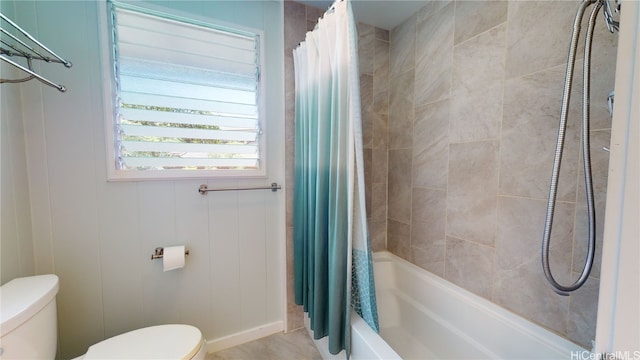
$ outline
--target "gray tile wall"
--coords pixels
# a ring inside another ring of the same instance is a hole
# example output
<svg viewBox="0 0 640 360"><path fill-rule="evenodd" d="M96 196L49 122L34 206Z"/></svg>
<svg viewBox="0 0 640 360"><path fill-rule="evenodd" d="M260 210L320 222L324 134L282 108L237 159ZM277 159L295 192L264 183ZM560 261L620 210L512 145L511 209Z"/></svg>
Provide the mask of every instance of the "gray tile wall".
<svg viewBox="0 0 640 360"><path fill-rule="evenodd" d="M436 274L589 348L595 332L608 154L600 149L610 141L610 119L606 106L606 96L613 88L617 35L609 34L599 18L593 48L591 144L597 207L597 262L585 287L570 297L557 296L545 282L539 255L559 116L570 33L578 3L562 1L439 1L426 3L424 8L389 33L389 89L388 163L374 156L371 163L374 173L388 168L387 249ZM577 67L552 242L552 268L557 279L564 283L577 279L586 251L586 226L585 199L580 158L580 131L581 64ZM370 196L375 197L384 191L383 182L378 182ZM382 214L381 201L373 203L372 213Z"/></svg>
<svg viewBox="0 0 640 360"><path fill-rule="evenodd" d="M389 131L388 127L389 119L389 85L390 67L389 54L390 48L389 31L360 23L357 26L358 33L360 84L363 127L363 143L365 162L365 185L370 238L373 251L385 250L386 246L388 157L387 151Z"/></svg>

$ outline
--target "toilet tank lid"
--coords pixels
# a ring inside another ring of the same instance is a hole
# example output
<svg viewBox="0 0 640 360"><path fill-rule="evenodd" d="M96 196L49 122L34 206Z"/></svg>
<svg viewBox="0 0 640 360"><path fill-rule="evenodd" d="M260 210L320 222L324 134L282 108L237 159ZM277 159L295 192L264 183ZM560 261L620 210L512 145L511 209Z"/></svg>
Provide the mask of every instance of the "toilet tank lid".
<svg viewBox="0 0 640 360"><path fill-rule="evenodd" d="M25 277L13 279L0 287L0 336L3 337L36 314L55 298L59 288L57 276L52 274Z"/></svg>

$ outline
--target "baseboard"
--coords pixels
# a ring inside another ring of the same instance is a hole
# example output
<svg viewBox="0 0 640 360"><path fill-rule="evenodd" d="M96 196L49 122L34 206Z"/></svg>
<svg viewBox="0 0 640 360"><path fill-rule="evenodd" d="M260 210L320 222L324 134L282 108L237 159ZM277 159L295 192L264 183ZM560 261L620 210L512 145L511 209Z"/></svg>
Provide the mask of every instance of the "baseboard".
<svg viewBox="0 0 640 360"><path fill-rule="evenodd" d="M271 335L283 331L284 325L282 320L274 323L267 324L251 329L219 338L218 339L208 340L206 345L207 353L212 353L239 345Z"/></svg>

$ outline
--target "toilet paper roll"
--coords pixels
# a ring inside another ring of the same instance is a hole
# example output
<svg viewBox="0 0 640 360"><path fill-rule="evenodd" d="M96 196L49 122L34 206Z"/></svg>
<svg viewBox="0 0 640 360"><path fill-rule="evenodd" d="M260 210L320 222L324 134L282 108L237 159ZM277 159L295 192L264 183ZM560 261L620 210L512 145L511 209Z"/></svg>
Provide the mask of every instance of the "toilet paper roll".
<svg viewBox="0 0 640 360"><path fill-rule="evenodd" d="M163 254L163 271L168 271L184 267L185 261L185 245L179 246L165 247Z"/></svg>

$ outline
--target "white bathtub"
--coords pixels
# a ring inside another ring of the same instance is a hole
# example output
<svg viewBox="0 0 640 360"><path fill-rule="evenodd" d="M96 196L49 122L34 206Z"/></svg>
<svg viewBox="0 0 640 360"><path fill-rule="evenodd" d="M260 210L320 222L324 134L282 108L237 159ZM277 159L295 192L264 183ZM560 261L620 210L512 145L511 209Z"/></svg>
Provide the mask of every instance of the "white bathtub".
<svg viewBox="0 0 640 360"><path fill-rule="evenodd" d="M352 315L352 359L364 359L571 359L573 354L583 353L585 349L531 322L414 265L388 252L374 253L374 266L380 327L380 336L374 332L356 315Z"/></svg>

